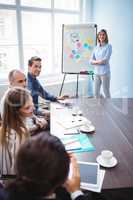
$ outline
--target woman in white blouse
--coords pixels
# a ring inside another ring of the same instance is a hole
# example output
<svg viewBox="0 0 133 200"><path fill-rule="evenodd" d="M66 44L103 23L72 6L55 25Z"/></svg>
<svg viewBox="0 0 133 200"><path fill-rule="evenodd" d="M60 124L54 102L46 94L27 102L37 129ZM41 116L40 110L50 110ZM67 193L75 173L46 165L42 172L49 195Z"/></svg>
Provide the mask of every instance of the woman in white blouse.
<svg viewBox="0 0 133 200"><path fill-rule="evenodd" d="M11 174L13 173L12 169L14 164L14 158L18 150L21 143L22 143L30 136L29 131L26 124L26 118L31 116L33 115L34 105L29 91L25 89L18 87L14 87L9 90L6 95L4 105L4 109L0 134L0 149L1 153L0 158L0 170L1 170L0 174Z"/></svg>
<svg viewBox="0 0 133 200"><path fill-rule="evenodd" d="M108 43L108 37L107 33L105 29L103 29L98 33L97 37L98 43L96 47L94 49L91 56L90 62L94 67L94 71L95 77L94 81L95 87L94 94L96 98L98 98L100 97L100 93L101 85L102 85L105 98L110 98L110 65L109 63L110 57L112 53L112 48L111 44Z"/></svg>

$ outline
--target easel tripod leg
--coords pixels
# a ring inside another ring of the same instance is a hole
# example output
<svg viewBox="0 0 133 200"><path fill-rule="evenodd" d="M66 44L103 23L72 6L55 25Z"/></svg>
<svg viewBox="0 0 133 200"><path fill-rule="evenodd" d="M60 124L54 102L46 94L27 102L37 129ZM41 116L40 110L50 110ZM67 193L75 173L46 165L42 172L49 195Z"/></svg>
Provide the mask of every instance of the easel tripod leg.
<svg viewBox="0 0 133 200"><path fill-rule="evenodd" d="M78 84L79 74L77 74L77 79L76 92L76 98L78 98Z"/></svg>
<svg viewBox="0 0 133 200"><path fill-rule="evenodd" d="M63 88L66 75L66 74L65 72L63 79L61 87L59 94L59 96L61 96L62 90Z"/></svg>

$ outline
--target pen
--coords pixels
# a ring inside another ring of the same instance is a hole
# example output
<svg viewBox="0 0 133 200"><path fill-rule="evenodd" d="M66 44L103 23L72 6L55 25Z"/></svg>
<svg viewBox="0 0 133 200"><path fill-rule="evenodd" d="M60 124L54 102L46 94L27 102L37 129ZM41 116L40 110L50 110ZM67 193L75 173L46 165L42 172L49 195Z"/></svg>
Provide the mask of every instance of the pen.
<svg viewBox="0 0 133 200"><path fill-rule="evenodd" d="M78 150L81 150L82 148L83 147L78 147L76 148L66 149L66 151L75 152Z"/></svg>
<svg viewBox="0 0 133 200"><path fill-rule="evenodd" d="M64 133L64 135L76 135L81 133Z"/></svg>
<svg viewBox="0 0 133 200"><path fill-rule="evenodd" d="M76 130L79 132L73 133L64 133L64 135L75 135L80 134L80 131Z"/></svg>

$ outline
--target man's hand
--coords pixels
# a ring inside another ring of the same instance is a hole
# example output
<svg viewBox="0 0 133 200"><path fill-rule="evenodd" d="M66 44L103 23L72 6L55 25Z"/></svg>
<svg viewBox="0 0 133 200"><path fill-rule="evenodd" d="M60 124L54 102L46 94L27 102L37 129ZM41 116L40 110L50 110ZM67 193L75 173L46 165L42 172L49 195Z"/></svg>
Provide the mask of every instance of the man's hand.
<svg viewBox="0 0 133 200"><path fill-rule="evenodd" d="M80 174L78 166L77 161L73 154L70 154L71 165L72 169L71 168L72 172L72 176L69 178L67 180L64 185L64 186L69 193L72 193L78 190L80 190Z"/></svg>
<svg viewBox="0 0 133 200"><path fill-rule="evenodd" d="M57 100L64 100L70 97L68 96L70 95L65 95L57 97Z"/></svg>

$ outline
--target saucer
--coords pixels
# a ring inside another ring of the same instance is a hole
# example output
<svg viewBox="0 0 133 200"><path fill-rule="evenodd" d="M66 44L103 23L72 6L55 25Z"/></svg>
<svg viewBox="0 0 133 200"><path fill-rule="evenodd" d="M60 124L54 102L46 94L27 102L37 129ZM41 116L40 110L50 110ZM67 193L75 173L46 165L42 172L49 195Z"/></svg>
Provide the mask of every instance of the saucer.
<svg viewBox="0 0 133 200"><path fill-rule="evenodd" d="M80 129L81 132L86 133L94 132L95 131L95 127L92 125L83 125L85 126L81 126Z"/></svg>
<svg viewBox="0 0 133 200"><path fill-rule="evenodd" d="M114 157L112 157L111 161L110 159L110 163L105 163L101 155L99 155L96 159L99 164L104 167L110 168L116 166L117 162L117 159Z"/></svg>

